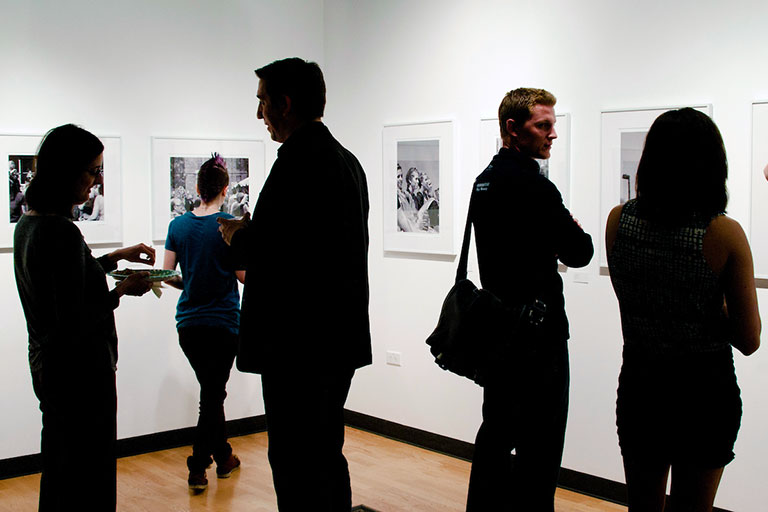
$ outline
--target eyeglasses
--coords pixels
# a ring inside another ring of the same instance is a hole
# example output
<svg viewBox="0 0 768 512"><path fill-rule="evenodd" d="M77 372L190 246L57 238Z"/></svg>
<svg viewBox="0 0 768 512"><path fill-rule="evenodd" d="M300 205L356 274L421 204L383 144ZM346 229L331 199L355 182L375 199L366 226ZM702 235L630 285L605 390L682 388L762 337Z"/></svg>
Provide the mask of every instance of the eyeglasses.
<svg viewBox="0 0 768 512"><path fill-rule="evenodd" d="M96 167L87 169L87 172L93 176L96 177L103 175L103 169L104 171L103 165L101 165Z"/></svg>

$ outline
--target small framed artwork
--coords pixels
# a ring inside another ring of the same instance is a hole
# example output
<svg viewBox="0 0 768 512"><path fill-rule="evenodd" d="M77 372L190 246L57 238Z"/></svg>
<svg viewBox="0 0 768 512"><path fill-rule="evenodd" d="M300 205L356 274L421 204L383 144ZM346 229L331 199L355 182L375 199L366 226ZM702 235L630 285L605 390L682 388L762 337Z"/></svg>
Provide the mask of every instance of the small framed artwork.
<svg viewBox="0 0 768 512"><path fill-rule="evenodd" d="M175 217L190 211L200 204L200 199L197 193L197 172L203 163L211 157L213 153L219 153L226 163L229 174L229 185L226 200L222 206L222 211L240 217L250 210L251 197L256 197L263 184L265 177L265 149L263 141L255 140L186 139L176 138L157 138L152 138L153 237L154 243L164 243L166 236L169 222Z"/></svg>
<svg viewBox="0 0 768 512"><path fill-rule="evenodd" d="M768 288L768 144L768 102L752 104L752 147L750 243L753 253L755 277L757 286L761 288Z"/></svg>
<svg viewBox="0 0 768 512"><path fill-rule="evenodd" d="M74 206L72 216L88 244L113 244L122 242L122 208L121 141L119 137L99 137L104 146L103 160L103 182L93 186L88 201ZM5 213L0 219L0 247L11 248L15 224L28 208L24 199L26 189L29 185L36 170L36 154L43 135L0 135L0 154L8 163L8 187L0 200L0 207Z"/></svg>
<svg viewBox="0 0 768 512"><path fill-rule="evenodd" d="M684 107L684 106L625 110L610 110L601 112L601 195L600 240L605 240L605 225L610 211L616 206L636 197L636 177L637 169L643 150L646 136L651 126L657 117L667 111ZM600 264L602 274L607 274L607 256L601 243ZM690 107L711 116L712 109L711 105L691 105Z"/></svg>
<svg viewBox="0 0 768 512"><path fill-rule="evenodd" d="M384 223L383 246L386 252L396 252L455 255L454 211L455 207L454 186L454 127L451 121L415 124L389 125L383 128L383 219Z"/></svg>
<svg viewBox="0 0 768 512"><path fill-rule="evenodd" d="M555 130L558 135L553 144L550 158L545 160L537 160L542 174L555 184L559 191L566 207L570 207L570 113L556 114ZM477 172L478 175L490 162L494 155L498 152L502 145L498 118L487 118L480 121L480 166Z"/></svg>

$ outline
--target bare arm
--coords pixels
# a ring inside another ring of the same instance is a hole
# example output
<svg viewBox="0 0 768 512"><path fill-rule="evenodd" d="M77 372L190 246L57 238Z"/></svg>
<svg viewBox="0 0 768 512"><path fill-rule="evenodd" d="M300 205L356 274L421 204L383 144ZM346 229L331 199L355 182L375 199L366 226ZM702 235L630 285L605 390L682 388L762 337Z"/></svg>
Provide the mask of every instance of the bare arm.
<svg viewBox="0 0 768 512"><path fill-rule="evenodd" d="M725 298L725 307L733 337L732 345L745 355L753 354L760 346L761 321L759 314L754 277L752 254L744 232L738 222L725 216L721 216L713 220L708 229L704 241L704 254L715 272L721 269Z"/></svg>
<svg viewBox="0 0 768 512"><path fill-rule="evenodd" d="M177 260L176 253L165 248L164 254L163 269L168 270L175 270L177 264ZM173 287L178 289L183 290L183 281L181 276L174 276L174 277L165 281L169 285Z"/></svg>
<svg viewBox="0 0 768 512"><path fill-rule="evenodd" d="M154 265L155 259L155 249L143 243L140 243L133 246L121 248L109 253L106 257L115 264L121 260L125 260L133 262L143 263L149 265Z"/></svg>
<svg viewBox="0 0 768 512"><path fill-rule="evenodd" d="M618 205L611 210L606 224L605 237L606 254L611 254L616 237L622 209L622 205Z"/></svg>

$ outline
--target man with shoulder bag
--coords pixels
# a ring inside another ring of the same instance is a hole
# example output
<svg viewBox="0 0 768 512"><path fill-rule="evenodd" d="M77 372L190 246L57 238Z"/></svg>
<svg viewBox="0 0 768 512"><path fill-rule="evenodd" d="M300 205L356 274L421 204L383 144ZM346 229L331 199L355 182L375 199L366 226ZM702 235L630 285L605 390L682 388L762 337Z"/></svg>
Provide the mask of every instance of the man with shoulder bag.
<svg viewBox="0 0 768 512"><path fill-rule="evenodd" d="M542 89L519 88L506 94L499 108L499 121L503 147L475 181L470 203L471 220L475 232L480 278L483 288L499 299L510 316L508 326L511 345L484 380L483 422L477 435L468 495L467 511L510 510L530 512L554 512L554 497L562 455L568 406L569 370L567 343L569 335L564 303L562 280L558 271L558 260L569 267L584 267L594 255L592 241L567 210L555 185L541 174L536 159L549 159L553 140L557 137L555 130L554 95ZM534 311L536 322L520 317L520 311Z"/></svg>

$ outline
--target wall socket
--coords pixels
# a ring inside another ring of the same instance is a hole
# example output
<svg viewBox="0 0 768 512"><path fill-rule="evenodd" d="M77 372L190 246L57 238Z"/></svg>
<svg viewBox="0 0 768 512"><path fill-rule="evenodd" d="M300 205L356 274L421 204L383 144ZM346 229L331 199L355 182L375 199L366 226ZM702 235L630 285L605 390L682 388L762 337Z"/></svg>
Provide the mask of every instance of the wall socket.
<svg viewBox="0 0 768 512"><path fill-rule="evenodd" d="M401 366L401 353L394 351L386 351L386 364L396 366Z"/></svg>

